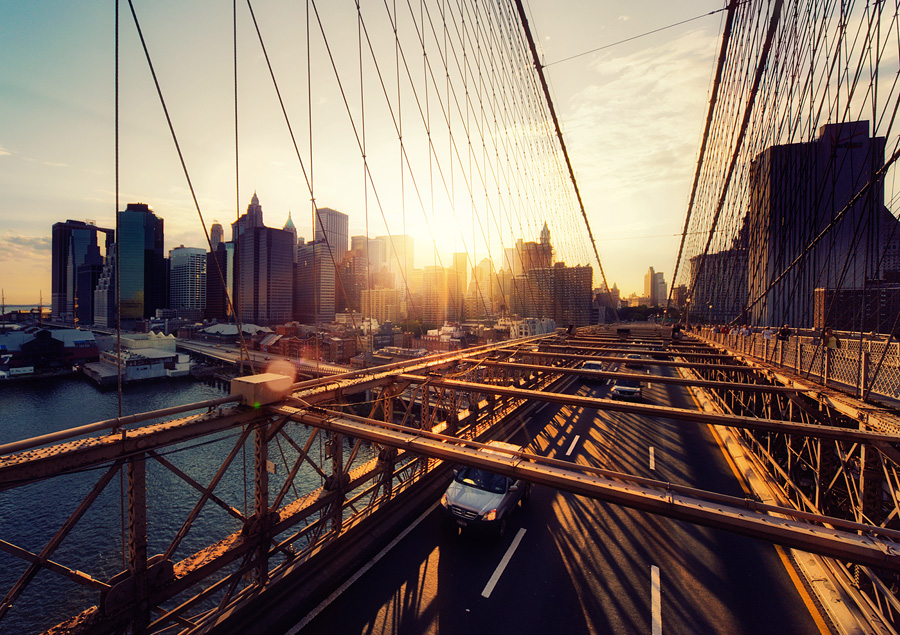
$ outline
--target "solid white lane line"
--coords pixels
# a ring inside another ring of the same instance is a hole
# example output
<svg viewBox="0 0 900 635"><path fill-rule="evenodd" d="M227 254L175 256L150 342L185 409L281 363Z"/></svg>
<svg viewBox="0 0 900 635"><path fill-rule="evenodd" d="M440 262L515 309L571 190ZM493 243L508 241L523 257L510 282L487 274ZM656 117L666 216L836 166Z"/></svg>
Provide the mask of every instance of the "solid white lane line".
<svg viewBox="0 0 900 635"><path fill-rule="evenodd" d="M654 448L652 445L649 449L649 466L651 470L655 470L655 453Z"/></svg>
<svg viewBox="0 0 900 635"><path fill-rule="evenodd" d="M661 610L660 575L659 567L655 565L651 567L651 602L652 624L652 635L662 635Z"/></svg>
<svg viewBox="0 0 900 635"><path fill-rule="evenodd" d="M318 606L309 613L296 625L285 634L287 635L295 635L302 629L357 580L370 569L385 555L402 540L431 513L432 513L439 503L435 503L427 509L424 513L405 529L370 561L366 564L327 598L321 602Z"/></svg>
<svg viewBox="0 0 900 635"><path fill-rule="evenodd" d="M481 595L486 598L489 598L500 577L511 559L513 554L520 543L526 531L525 528L520 528L507 551L483 590Z"/></svg>
<svg viewBox="0 0 900 635"><path fill-rule="evenodd" d="M571 454L575 447L580 437L580 435L576 435L566 453L566 456L572 455Z"/></svg>

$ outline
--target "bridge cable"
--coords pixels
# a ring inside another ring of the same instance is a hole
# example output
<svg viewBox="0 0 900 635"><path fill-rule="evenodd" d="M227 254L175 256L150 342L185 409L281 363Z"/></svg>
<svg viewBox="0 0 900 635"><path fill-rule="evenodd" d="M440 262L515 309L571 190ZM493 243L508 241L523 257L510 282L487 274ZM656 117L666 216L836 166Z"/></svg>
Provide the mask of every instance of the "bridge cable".
<svg viewBox="0 0 900 635"><path fill-rule="evenodd" d="M731 36L736 10L740 0L730 0L728 7L712 89L709 104L706 121L701 142L694 179L688 205L681 239L672 277L673 282L667 301L666 310L668 310L675 287L679 265L688 231L702 169L703 168L707 145L721 85L721 80Z"/></svg>
<svg viewBox="0 0 900 635"><path fill-rule="evenodd" d="M521 23L532 55L534 66L538 74L547 104L565 160L575 192L600 271L604 286L609 290L609 286L604 272L595 240L593 236L574 172L565 144L563 136L538 55L521 0L515 0ZM618 321L618 312L613 308L616 321Z"/></svg>

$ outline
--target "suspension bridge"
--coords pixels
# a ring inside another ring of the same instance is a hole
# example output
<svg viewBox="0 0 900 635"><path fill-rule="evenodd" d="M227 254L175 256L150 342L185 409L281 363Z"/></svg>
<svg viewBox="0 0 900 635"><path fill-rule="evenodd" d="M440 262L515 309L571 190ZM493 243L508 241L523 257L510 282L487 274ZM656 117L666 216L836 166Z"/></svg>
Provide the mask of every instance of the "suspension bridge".
<svg viewBox="0 0 900 635"><path fill-rule="evenodd" d="M400 362L302 380L266 369L233 379L228 396L69 428L62 413L57 431L0 445L0 630L14 632L588 632L897 632L900 582L900 341L900 258L894 164L900 153L900 134L893 128L900 99L900 5L728 0L719 11L721 33L666 312L678 325L610 323L615 312L600 311L604 322L492 342ZM591 267L603 292L609 288L543 64L523 3L429 1L324 7L311 0L290 15L291 63L269 55L285 24L253 3L234 3L232 19L235 182L255 151L241 129L242 86L265 79L296 167L293 186L311 201L310 221L322 225L317 203L337 164L344 182L355 168L366 218L392 237L422 227L433 243L437 268L441 242L453 237L471 270L478 257L524 259L521 237L553 234L553 260ZM459 466L473 466L534 485L530 496L490 540L459 533L439 501ZM117 86L121 44L137 42L198 220L206 223L187 143L153 48L162 27L148 6L116 3ZM483 320L500 316L518 296L522 307L543 307L538 276L513 275L504 281L479 278L473 293ZM327 92L343 124L320 130L313 101ZM636 402L614 399L610 387L624 380L641 385ZM428 310L405 279L401 286L413 317ZM246 80L243 53L260 62L261 72ZM488 450L488 440L510 441L520 450Z"/></svg>

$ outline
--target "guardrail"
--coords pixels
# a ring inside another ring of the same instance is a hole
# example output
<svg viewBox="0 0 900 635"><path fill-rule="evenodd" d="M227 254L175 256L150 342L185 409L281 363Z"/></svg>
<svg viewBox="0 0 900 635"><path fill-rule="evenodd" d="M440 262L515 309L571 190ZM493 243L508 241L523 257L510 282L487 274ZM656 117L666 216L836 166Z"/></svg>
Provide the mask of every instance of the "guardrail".
<svg viewBox="0 0 900 635"><path fill-rule="evenodd" d="M710 328L702 328L700 334L703 338L740 353L792 371L807 378L815 378L823 384L841 388L858 397L879 397L900 401L900 341L881 341L849 336L840 337L841 347L836 349L826 349L818 337L793 335L786 340L780 340L775 337L765 338L762 333L743 335L735 331L725 334L716 332Z"/></svg>

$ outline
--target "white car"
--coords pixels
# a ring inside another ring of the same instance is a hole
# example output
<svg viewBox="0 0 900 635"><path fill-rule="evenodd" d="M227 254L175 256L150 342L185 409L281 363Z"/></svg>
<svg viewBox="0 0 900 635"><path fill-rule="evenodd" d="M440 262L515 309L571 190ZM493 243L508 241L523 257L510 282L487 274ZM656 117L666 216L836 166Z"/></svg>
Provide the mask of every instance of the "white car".
<svg viewBox="0 0 900 635"><path fill-rule="evenodd" d="M588 360L581 363L579 369L587 371L602 371L604 370L602 362ZM582 381L590 382L593 381L603 381L602 379L591 375L581 375Z"/></svg>
<svg viewBox="0 0 900 635"><path fill-rule="evenodd" d="M638 401L642 401L642 384L638 381L630 379L617 379L611 390L611 398L616 399Z"/></svg>
<svg viewBox="0 0 900 635"><path fill-rule="evenodd" d="M501 536L505 533L510 515L520 501L524 502L529 497L531 484L524 481L501 475L476 467L463 466L457 470L454 480L441 498L441 505L445 512L456 525L464 529L485 530L492 531ZM497 441L491 441L488 445L521 452L521 447Z"/></svg>

